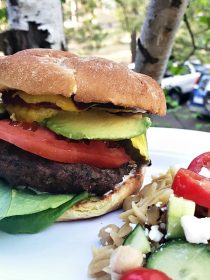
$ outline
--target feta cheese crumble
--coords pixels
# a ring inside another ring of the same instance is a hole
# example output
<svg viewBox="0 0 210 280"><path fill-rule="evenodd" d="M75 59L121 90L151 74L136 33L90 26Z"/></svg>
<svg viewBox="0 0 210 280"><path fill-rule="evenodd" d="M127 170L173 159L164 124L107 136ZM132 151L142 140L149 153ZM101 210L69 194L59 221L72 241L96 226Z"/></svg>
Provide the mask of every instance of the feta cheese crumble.
<svg viewBox="0 0 210 280"><path fill-rule="evenodd" d="M157 242L158 242L162 239L163 235L158 229L159 226L158 225L154 225L152 226L151 227L151 231L150 229L149 236L150 240Z"/></svg>
<svg viewBox="0 0 210 280"><path fill-rule="evenodd" d="M183 216L181 219L181 224L185 234L186 240L191 243L198 243L196 244L202 243L207 244L209 239L210 239L210 217L202 218L198 218L194 216Z"/></svg>

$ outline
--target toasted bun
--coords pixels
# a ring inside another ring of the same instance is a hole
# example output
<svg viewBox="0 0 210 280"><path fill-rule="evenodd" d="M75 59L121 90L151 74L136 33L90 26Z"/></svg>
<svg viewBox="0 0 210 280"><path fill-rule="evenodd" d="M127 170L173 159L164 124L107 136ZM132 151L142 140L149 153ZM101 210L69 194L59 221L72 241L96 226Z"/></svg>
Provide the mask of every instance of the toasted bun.
<svg viewBox="0 0 210 280"><path fill-rule="evenodd" d="M143 182L144 176L144 167L138 171L135 175L129 178L124 182L120 185L115 187L114 191L106 195L100 199L98 198L93 198L89 200L81 202L77 204L67 211L60 217L59 217L58 221L65 221L82 219L86 219L103 215L119 208L120 208L124 200L130 195L137 192L140 188Z"/></svg>
<svg viewBox="0 0 210 280"><path fill-rule="evenodd" d="M68 97L74 94L74 100L80 102L88 103L92 102L99 103L111 103L119 106L142 109L148 112L155 114L164 115L166 111L165 98L163 92L157 82L145 75L133 72L123 65L102 58L94 57L80 57L69 52L41 49L31 49L19 52L13 55L0 58L0 91L7 89L17 89L33 95L50 94L58 95L59 94Z"/></svg>

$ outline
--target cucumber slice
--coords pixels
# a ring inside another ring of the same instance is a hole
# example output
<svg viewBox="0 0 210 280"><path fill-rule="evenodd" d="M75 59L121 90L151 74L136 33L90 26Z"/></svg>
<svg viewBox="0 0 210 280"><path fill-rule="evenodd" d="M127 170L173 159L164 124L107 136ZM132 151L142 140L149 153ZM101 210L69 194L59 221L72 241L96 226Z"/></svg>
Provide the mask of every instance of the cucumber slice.
<svg viewBox="0 0 210 280"><path fill-rule="evenodd" d="M145 234L144 229L140 226L142 225L137 225L132 232L128 235L123 244L124 245L129 245L134 248L140 251L145 254L150 252L151 251L151 247L149 242Z"/></svg>
<svg viewBox="0 0 210 280"><path fill-rule="evenodd" d="M166 273L170 277L174 280L185 280L183 279L192 280L199 280L210 279L210 250L208 246L201 244L193 244L180 240L174 240L167 243L162 246L149 257L146 266L149 268L157 269Z"/></svg>
<svg viewBox="0 0 210 280"><path fill-rule="evenodd" d="M179 197L171 196L169 200L168 206L167 221L167 238L170 239L181 238L185 238L185 235L183 229L181 225L181 217L187 215L194 216L195 210L195 204L193 201L187 200L181 197Z"/></svg>

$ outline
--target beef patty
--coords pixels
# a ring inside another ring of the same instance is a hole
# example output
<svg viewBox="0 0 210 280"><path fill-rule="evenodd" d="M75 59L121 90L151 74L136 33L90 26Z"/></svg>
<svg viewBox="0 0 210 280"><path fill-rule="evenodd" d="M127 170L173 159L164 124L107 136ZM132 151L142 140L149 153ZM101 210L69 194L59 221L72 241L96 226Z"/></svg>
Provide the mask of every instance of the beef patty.
<svg viewBox="0 0 210 280"><path fill-rule="evenodd" d="M25 151L15 146L4 141L0 140L0 177L5 180L13 186L22 186L31 187L40 191L54 193L79 193L83 191L87 191L99 195L101 195L113 189L115 185L121 182L124 175L128 175L134 167L134 166L128 164L124 165L119 168L107 169L103 169L79 163L69 164L51 161Z"/></svg>

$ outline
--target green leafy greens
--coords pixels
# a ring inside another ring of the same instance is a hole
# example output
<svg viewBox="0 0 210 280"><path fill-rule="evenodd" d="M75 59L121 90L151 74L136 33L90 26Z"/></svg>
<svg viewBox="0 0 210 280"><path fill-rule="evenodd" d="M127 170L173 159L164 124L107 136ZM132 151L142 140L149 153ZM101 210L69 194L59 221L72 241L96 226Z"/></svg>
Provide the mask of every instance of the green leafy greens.
<svg viewBox="0 0 210 280"><path fill-rule="evenodd" d="M60 195L42 194L38 194L22 190L17 190L12 188L0 180L0 230L10 233L14 234L21 233L36 233L44 229L54 223L63 213L74 205L78 202L83 200L88 199L89 195L87 192L77 195Z"/></svg>
<svg viewBox="0 0 210 280"><path fill-rule="evenodd" d="M7 216L7 214L9 210L11 204L12 198L12 191L10 187L6 185L3 181L0 181L0 220Z"/></svg>

